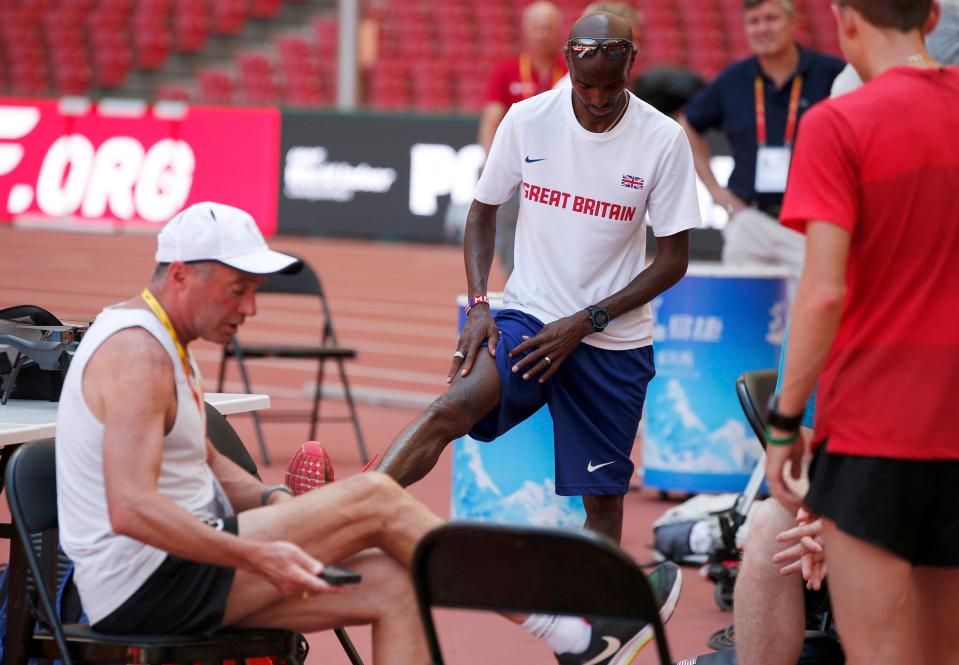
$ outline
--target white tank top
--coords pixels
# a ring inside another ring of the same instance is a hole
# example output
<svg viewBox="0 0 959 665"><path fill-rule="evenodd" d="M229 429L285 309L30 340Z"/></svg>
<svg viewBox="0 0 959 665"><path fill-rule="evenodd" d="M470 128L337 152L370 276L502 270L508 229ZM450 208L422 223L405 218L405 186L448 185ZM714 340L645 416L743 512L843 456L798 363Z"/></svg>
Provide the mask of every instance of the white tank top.
<svg viewBox="0 0 959 665"><path fill-rule="evenodd" d="M198 408L172 339L159 320L145 309L107 308L96 319L83 338L66 376L59 404L56 440L56 468L58 499L59 535L63 549L76 565L75 578L84 609L92 624L106 617L130 597L163 562L166 552L113 532L108 512L103 471L103 424L93 415L83 397L82 380L86 364L105 339L120 330L132 327L143 327L163 345L171 359L176 383L177 408L174 426L164 438L158 491L201 520L214 519L232 513L216 482L206 462L206 413ZM136 440L127 444L136 447Z"/></svg>

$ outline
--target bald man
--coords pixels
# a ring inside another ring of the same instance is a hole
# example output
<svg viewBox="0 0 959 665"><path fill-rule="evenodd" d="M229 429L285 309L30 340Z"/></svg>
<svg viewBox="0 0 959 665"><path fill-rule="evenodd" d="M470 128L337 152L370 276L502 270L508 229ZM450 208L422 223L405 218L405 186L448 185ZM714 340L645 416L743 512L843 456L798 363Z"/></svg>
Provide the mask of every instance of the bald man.
<svg viewBox="0 0 959 665"><path fill-rule="evenodd" d="M467 219L465 243L466 272L470 305L447 379L452 386L396 439L379 468L407 486L427 474L448 442L465 435L490 442L547 404L555 425L556 493L583 497L587 515L586 526L620 541L624 497L634 467L629 458L641 414L648 382L654 375L650 302L686 274L690 228L701 225L691 151L682 127L626 91L629 72L636 54L627 22L602 12L581 18L574 26L564 49L573 89L551 91L513 105L499 127ZM505 310L493 317L486 299L497 208L518 190L520 199L515 268L504 293ZM648 211L659 249L650 267L646 267L645 216Z"/></svg>
<svg viewBox="0 0 959 665"><path fill-rule="evenodd" d="M545 0L540 0L529 5L523 12L522 25L523 52L502 62L494 70L487 87L478 133L478 141L488 155L497 128L508 110L513 104L551 89L567 72L560 50L562 43L561 13L554 4ZM518 199L514 197L501 206L497 216L496 252L506 278L512 273L515 230L518 211Z"/></svg>
<svg viewBox="0 0 959 665"><path fill-rule="evenodd" d="M642 16L630 2L608 2L602 1L592 3L586 6L580 16L584 17L591 14L602 13L611 14L623 19L629 24L632 34L633 45L638 49L642 30ZM557 81L554 88L562 88L569 89L571 85L570 78L568 74ZM634 70L636 65L634 60Z"/></svg>

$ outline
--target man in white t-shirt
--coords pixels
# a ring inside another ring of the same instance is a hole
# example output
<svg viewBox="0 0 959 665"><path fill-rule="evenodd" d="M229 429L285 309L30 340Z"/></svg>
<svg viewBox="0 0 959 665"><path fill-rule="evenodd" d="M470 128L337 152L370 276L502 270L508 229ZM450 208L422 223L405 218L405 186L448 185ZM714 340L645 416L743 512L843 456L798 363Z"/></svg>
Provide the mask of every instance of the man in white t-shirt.
<svg viewBox="0 0 959 665"><path fill-rule="evenodd" d="M680 126L625 90L635 54L628 23L617 17L599 12L582 18L574 25L565 49L573 90L553 90L513 105L499 126L467 220L465 251L470 306L447 380L453 385L395 440L379 468L407 486L427 474L448 442L465 434L489 442L548 404L555 425L556 493L583 497L587 515L586 526L620 541L623 501L633 469L629 456L641 416L647 383L654 376L650 301L684 276L688 264L689 230L700 225L691 148ZM504 292L505 310L493 317L485 297L492 258L496 208L518 188L521 204L516 237L515 267ZM659 247L654 261L646 268L645 217L647 212Z"/></svg>

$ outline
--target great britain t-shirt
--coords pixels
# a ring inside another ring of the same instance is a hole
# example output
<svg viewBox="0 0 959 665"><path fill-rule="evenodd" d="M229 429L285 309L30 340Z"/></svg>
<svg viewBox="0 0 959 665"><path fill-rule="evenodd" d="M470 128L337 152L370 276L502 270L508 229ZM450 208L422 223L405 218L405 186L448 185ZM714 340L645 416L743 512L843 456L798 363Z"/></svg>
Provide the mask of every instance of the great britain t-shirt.
<svg viewBox="0 0 959 665"><path fill-rule="evenodd" d="M474 197L482 203L501 205L519 188L520 207L515 238L514 269L504 290L504 307L517 309L548 323L572 314L615 293L627 286L646 266L646 215L655 236L669 236L701 225L693 161L687 138L679 125L630 93L627 109L619 123L608 133L593 133L581 126L574 114L571 89L552 90L511 106L498 129ZM613 320L603 333L589 334L583 342L611 351L652 345L652 314L648 303Z"/></svg>

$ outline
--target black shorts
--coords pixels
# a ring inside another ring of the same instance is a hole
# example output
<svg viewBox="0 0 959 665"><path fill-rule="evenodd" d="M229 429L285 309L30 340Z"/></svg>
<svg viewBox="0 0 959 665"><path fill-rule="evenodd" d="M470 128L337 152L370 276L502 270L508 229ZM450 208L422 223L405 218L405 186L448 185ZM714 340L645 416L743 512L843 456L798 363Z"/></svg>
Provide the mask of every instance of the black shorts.
<svg viewBox="0 0 959 665"><path fill-rule="evenodd" d="M845 533L880 547L916 565L947 567L959 567L959 461L924 461L855 456L828 453L828 442L824 442L817 450L810 468L810 487L804 502L812 512L830 519Z"/></svg>
<svg viewBox="0 0 959 665"><path fill-rule="evenodd" d="M168 555L157 570L119 607L108 616L91 626L95 631L112 634L170 634L208 636L220 628L236 569L196 562ZM237 517L227 517L214 527L234 534L238 533Z"/></svg>

